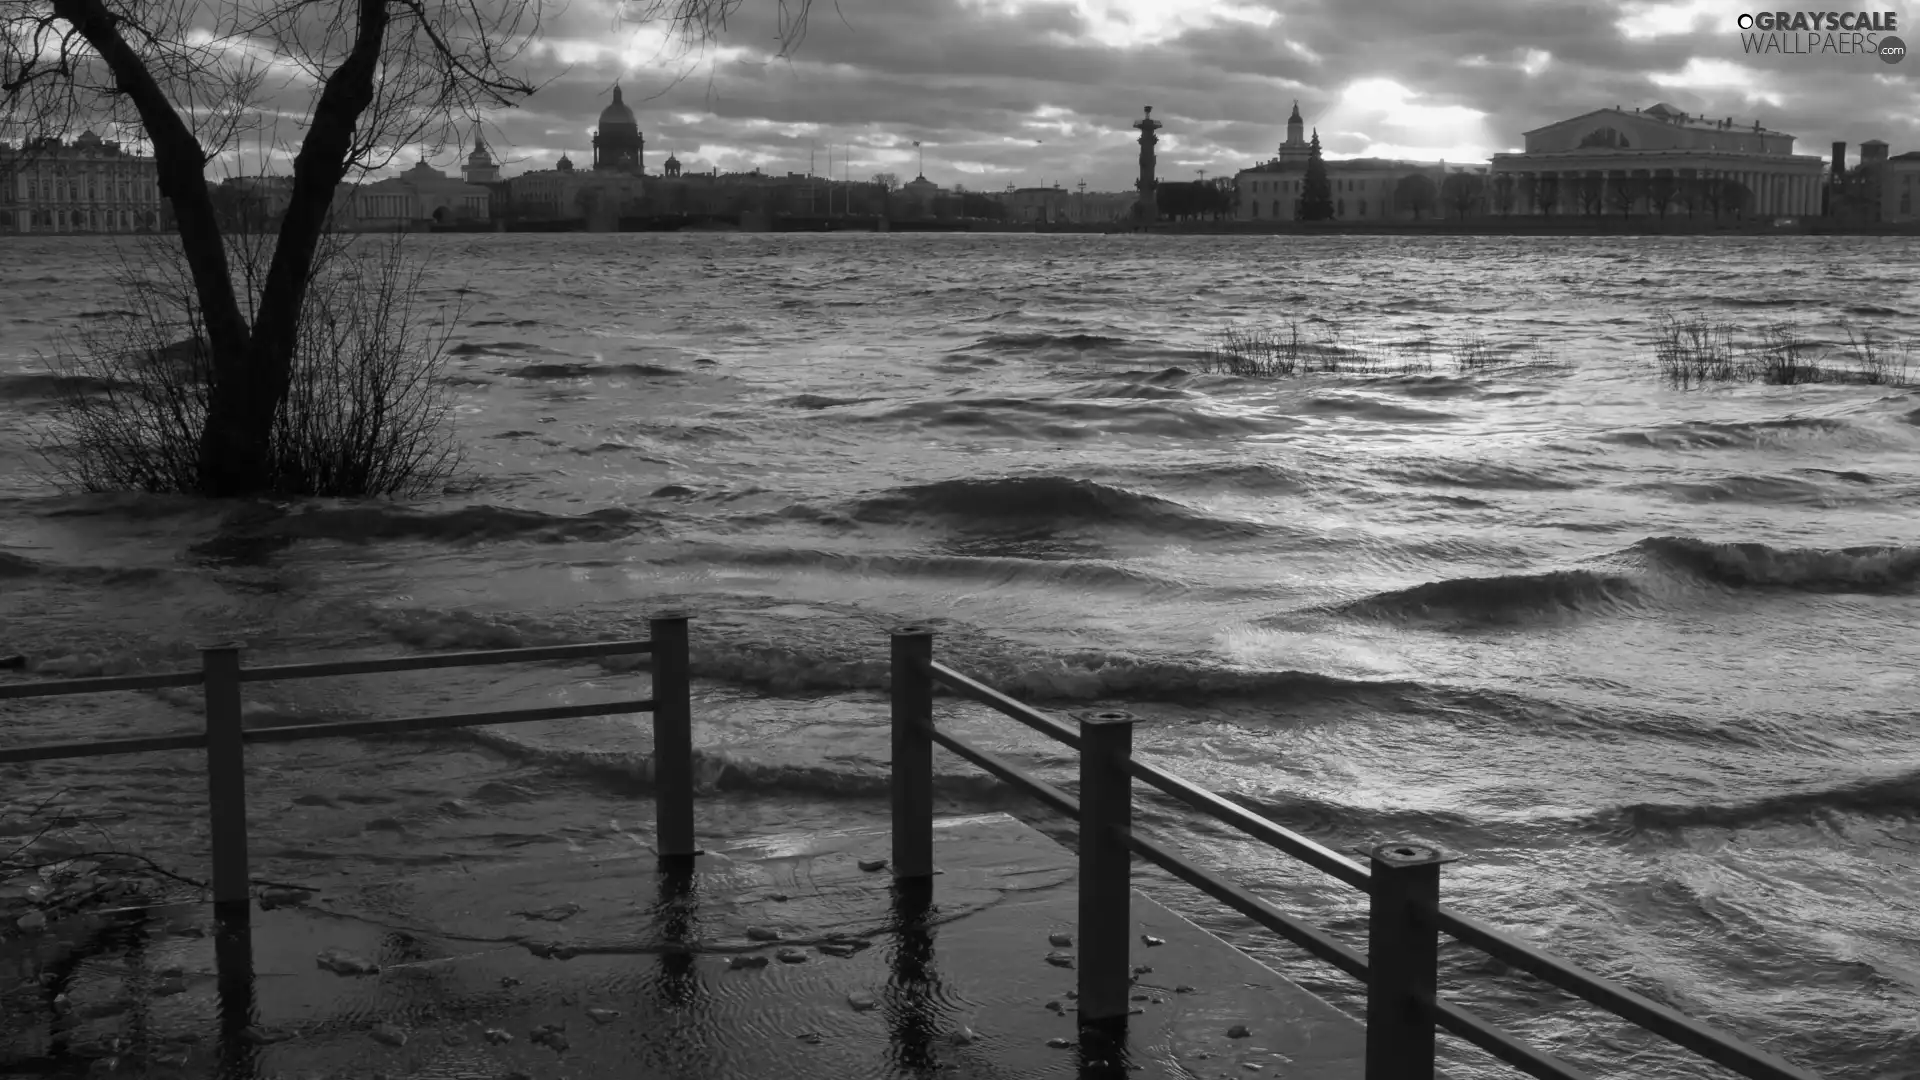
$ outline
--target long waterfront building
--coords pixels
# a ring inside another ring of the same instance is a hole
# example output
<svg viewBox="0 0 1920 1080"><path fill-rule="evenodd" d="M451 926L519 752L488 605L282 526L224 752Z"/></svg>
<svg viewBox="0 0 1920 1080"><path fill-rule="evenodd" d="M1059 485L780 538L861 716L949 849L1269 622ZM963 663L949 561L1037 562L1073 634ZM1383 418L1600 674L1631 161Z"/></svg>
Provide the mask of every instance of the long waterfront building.
<svg viewBox="0 0 1920 1080"><path fill-rule="evenodd" d="M153 160L130 152L115 141L106 141L89 129L69 144L53 137L30 140L18 148L0 142L0 233L121 233L161 229L164 211Z"/></svg>

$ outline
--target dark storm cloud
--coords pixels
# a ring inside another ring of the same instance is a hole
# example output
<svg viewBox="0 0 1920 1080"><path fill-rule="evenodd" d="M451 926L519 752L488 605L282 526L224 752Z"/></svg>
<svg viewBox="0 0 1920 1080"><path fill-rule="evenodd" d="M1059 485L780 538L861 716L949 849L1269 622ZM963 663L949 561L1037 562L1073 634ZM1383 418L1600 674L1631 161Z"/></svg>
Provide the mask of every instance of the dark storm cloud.
<svg viewBox="0 0 1920 1080"><path fill-rule="evenodd" d="M1866 57L1744 57L1732 20L1738 5L1696 10L1693 22L1637 4L1507 0L1249 0L1207 17L1208 4L1139 3L1132 35L1122 19L1129 0L1034 3L997 0L854 0L814 5L806 37L788 59L773 56L778 30L772 0L748 0L720 41L692 54L622 20L605 0L579 0L550 20L532 74L552 81L522 107L492 118L496 142L531 165L547 165L563 149L584 160L595 120L618 79L645 132L653 167L670 147L691 165L804 170L810 149L824 168L824 146L853 144L857 175L915 171L912 140L924 141L931 180L982 187L1086 177L1093 188L1126 188L1134 167L1133 122L1149 102L1164 121L1162 156L1182 169L1231 170L1271 155L1294 98L1334 155L1380 150L1456 159L1516 148L1527 130L1606 106L1642 107L1661 100L1700 114L1761 121L1799 136L1798 151L1821 154L1830 139L1886 138L1899 150L1920 148L1914 77L1920 60L1889 69Z"/></svg>

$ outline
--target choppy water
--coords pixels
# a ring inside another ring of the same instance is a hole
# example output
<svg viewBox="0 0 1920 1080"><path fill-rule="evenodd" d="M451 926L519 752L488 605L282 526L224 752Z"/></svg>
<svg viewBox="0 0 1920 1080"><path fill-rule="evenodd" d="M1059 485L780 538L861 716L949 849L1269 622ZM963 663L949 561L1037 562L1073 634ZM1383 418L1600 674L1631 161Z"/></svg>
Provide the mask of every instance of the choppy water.
<svg viewBox="0 0 1920 1080"><path fill-rule="evenodd" d="M1920 1076L1920 767L1913 658L1920 649L1920 394L1858 385L1672 392L1652 377L1647 334L1662 307L1750 323L1787 316L1831 341L1845 318L1894 334L1920 334L1920 253L1904 239L1509 239L638 235L425 239L436 297L467 305L452 378L476 486L419 506L216 507L188 500L57 496L33 475L31 444L49 399L31 356L117 299L97 273L111 240L13 240L0 253L0 648L27 653L41 675L186 666L204 642L242 637L257 657L311 657L640 636L649 610L693 609L698 741L710 785L701 828L732 836L884 819L885 627L931 621L940 657L1051 708L1135 710L1142 754L1339 847L1417 837L1463 852L1444 888L1455 905L1838 1078ZM503 728L429 741L308 743L253 751L254 847L262 876L315 881L415 865L629 845L647 830L645 717ZM1200 373L1200 349L1221 325L1288 320L1396 342L1543 339L1563 368L1261 381ZM14 815L54 794L80 820L195 872L204 866L203 778L190 753L1 770ZM615 669L541 667L249 689L264 718L422 713L630 696L645 678ZM1720 1075L1458 949L1445 957L1454 997L1614 1078ZM1144 820L1288 907L1359 941L1361 898L1142 794ZM196 723L196 697L159 694L0 706L0 743L169 729ZM982 709L946 701L943 723L1054 778L1072 779L1067 754ZM1159 891L1212 927L1348 1006L1357 988L1169 884ZM1022 807L995 783L943 756L952 808ZM1503 1075L1485 1059L1463 1058L1457 1076Z"/></svg>

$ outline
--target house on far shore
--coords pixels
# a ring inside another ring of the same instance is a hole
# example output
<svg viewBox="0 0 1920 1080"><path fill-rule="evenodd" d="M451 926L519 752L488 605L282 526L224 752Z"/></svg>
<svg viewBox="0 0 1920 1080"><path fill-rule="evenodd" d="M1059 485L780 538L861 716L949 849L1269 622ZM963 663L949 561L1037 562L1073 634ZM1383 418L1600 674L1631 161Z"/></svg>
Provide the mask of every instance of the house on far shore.
<svg viewBox="0 0 1920 1080"><path fill-rule="evenodd" d="M1336 221L1390 221L1449 216L1450 208L1442 202L1448 176L1459 174L1481 176L1487 166L1379 158L1323 159L1327 170ZM1287 221L1298 220L1311 144L1305 136L1303 120L1296 101L1286 124L1287 134L1275 157L1235 174L1235 221Z"/></svg>
<svg viewBox="0 0 1920 1080"><path fill-rule="evenodd" d="M421 160L397 177L350 187L336 203L339 224L346 229L365 230L422 229L437 224L487 221L491 193L487 187L452 178Z"/></svg>

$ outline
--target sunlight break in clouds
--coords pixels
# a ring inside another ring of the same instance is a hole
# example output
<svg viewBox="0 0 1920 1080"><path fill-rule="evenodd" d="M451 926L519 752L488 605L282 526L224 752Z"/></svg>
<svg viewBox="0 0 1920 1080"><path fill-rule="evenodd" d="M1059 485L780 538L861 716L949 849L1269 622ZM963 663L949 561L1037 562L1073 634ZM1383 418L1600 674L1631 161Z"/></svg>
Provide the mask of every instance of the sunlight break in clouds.
<svg viewBox="0 0 1920 1080"><path fill-rule="evenodd" d="M1649 76L1651 81L1663 87L1698 91L1709 97L1723 96L1730 91L1741 94L1746 105L1761 103L1773 108L1783 108L1784 95L1761 87L1759 73L1730 61L1692 57L1679 73L1657 73Z"/></svg>
<svg viewBox="0 0 1920 1080"><path fill-rule="evenodd" d="M1442 158L1456 161L1483 160L1496 141L1486 127L1487 113L1460 105L1422 104L1414 92L1390 79L1376 78L1351 82L1342 92L1337 104L1315 123L1324 141L1338 140L1340 157L1358 154L1430 160ZM1364 150L1355 150L1350 144L1364 139Z"/></svg>
<svg viewBox="0 0 1920 1080"><path fill-rule="evenodd" d="M1070 7L1085 24L1084 38L1115 49L1130 49L1169 41L1190 30L1205 29L1227 21L1268 28L1279 18L1270 10L1251 4L1224 2L1196 2L1192 0L963 0L964 5L994 13L1015 14L1031 7Z"/></svg>
<svg viewBox="0 0 1920 1080"><path fill-rule="evenodd" d="M1690 0L1682 3L1628 3L1614 24L1624 37L1633 40L1697 33L1700 28L1698 24L1704 21L1710 24L1717 19L1730 19L1729 7L1725 0Z"/></svg>

